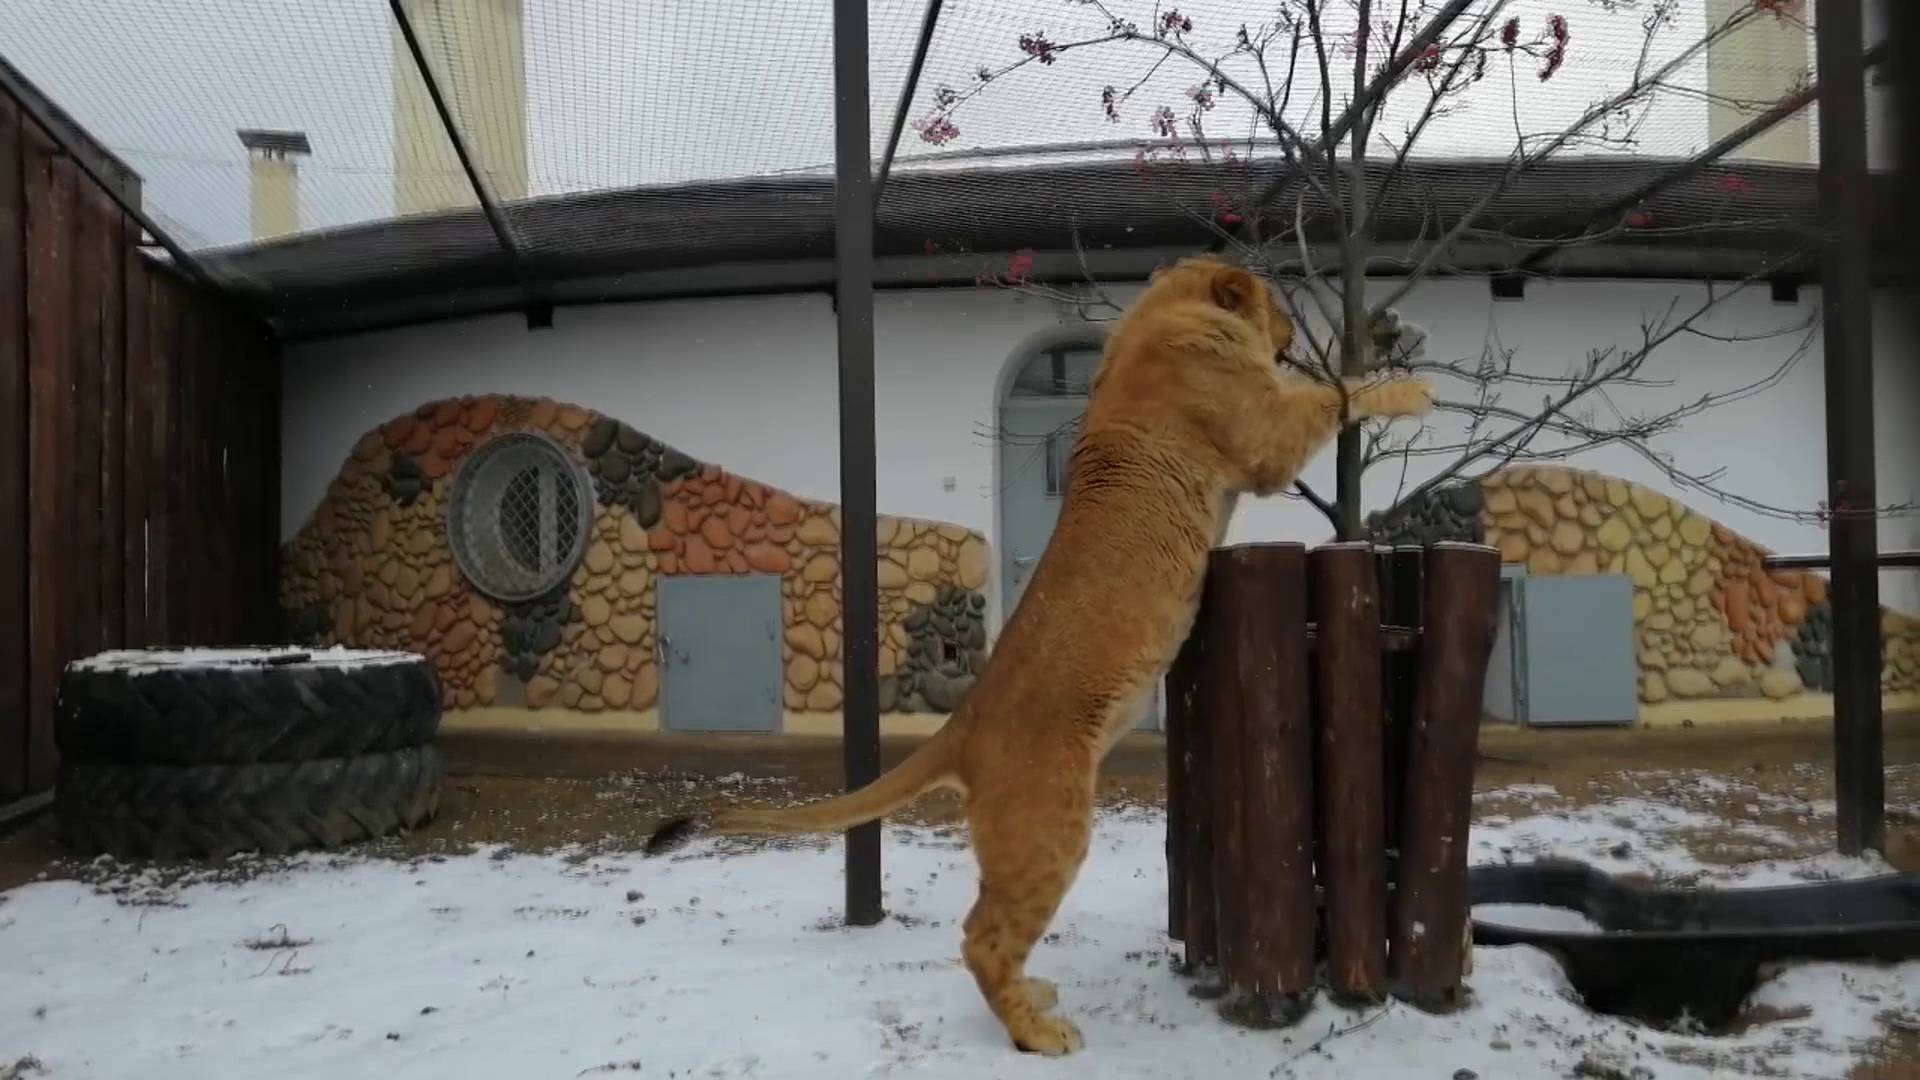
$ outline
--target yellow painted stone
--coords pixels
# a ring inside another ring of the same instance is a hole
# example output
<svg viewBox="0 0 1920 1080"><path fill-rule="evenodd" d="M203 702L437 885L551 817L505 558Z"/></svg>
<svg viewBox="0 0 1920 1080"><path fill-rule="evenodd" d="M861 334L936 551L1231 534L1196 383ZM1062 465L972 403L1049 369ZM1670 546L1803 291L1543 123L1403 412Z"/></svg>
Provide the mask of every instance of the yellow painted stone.
<svg viewBox="0 0 1920 1080"><path fill-rule="evenodd" d="M605 574L614 568L615 560L611 548L603 541L596 541L588 547L585 557L584 564L590 574Z"/></svg>
<svg viewBox="0 0 1920 1080"><path fill-rule="evenodd" d="M876 567L879 587L883 589L901 589L909 582L905 567L891 558L883 557L877 561Z"/></svg>
<svg viewBox="0 0 1920 1080"><path fill-rule="evenodd" d="M1673 594L1684 595L1684 589L1679 586L1687 579L1687 570L1683 563L1678 560L1670 560L1659 569L1659 582L1674 586Z"/></svg>
<svg viewBox="0 0 1920 1080"><path fill-rule="evenodd" d="M1489 484L1485 489L1485 511L1497 515L1503 515L1515 513L1518 508L1516 497L1511 490Z"/></svg>
<svg viewBox="0 0 1920 1080"><path fill-rule="evenodd" d="M1697 514L1689 513L1679 521L1678 531L1685 544L1695 546L1705 545L1711 534L1711 526L1709 521Z"/></svg>
<svg viewBox="0 0 1920 1080"><path fill-rule="evenodd" d="M956 575L961 586L967 589L979 589L985 585L989 573L988 548L980 537L969 535L959 546L956 556Z"/></svg>
<svg viewBox="0 0 1920 1080"><path fill-rule="evenodd" d="M1654 611L1646 620L1647 627L1654 630L1669 630L1675 625L1675 620L1672 614L1666 611Z"/></svg>
<svg viewBox="0 0 1920 1080"><path fill-rule="evenodd" d="M630 646L640 643L644 638L648 622L642 616L629 614L614 616L609 620L608 627L614 637L620 642Z"/></svg>
<svg viewBox="0 0 1920 1080"><path fill-rule="evenodd" d="M1570 559L1563 568L1563 573L1570 575L1591 575L1599 572L1598 559L1593 551L1582 551Z"/></svg>
<svg viewBox="0 0 1920 1080"><path fill-rule="evenodd" d="M1654 520L1650 527L1651 534L1656 538L1662 540L1668 539L1674 530L1670 519L1662 517Z"/></svg>
<svg viewBox="0 0 1920 1080"><path fill-rule="evenodd" d="M1645 552L1647 560L1653 567L1657 568L1665 566L1671 558L1671 550L1665 543L1656 543L1647 547Z"/></svg>
<svg viewBox="0 0 1920 1080"><path fill-rule="evenodd" d="M836 547L839 542L839 531L837 525L827 517L815 516L804 521L796 532L796 537L802 544L819 547Z"/></svg>
<svg viewBox="0 0 1920 1080"><path fill-rule="evenodd" d="M1573 486L1573 479L1568 470L1561 468L1541 468L1536 471L1535 478L1536 484L1554 495L1563 495L1569 493Z"/></svg>
<svg viewBox="0 0 1920 1080"><path fill-rule="evenodd" d="M1618 514L1607 519L1596 531L1595 538L1600 547L1607 551L1617 553L1625 550L1632 541L1632 531L1623 517Z"/></svg>
<svg viewBox="0 0 1920 1080"><path fill-rule="evenodd" d="M1652 519L1666 515L1670 508L1670 503L1666 496L1645 487L1637 485L1632 489L1632 500L1636 509L1644 519Z"/></svg>
<svg viewBox="0 0 1920 1080"><path fill-rule="evenodd" d="M611 605L604 596L597 594L586 596L580 607L582 618L589 627L599 627L605 625L611 617Z"/></svg>
<svg viewBox="0 0 1920 1080"><path fill-rule="evenodd" d="M796 653L788 663L786 676L788 684L798 690L807 691L818 682L820 674L820 664L815 658L804 653Z"/></svg>
<svg viewBox="0 0 1920 1080"><path fill-rule="evenodd" d="M832 581L839 572L838 561L834 556L823 552L815 555L807 562L802 571L803 580L818 584Z"/></svg>
<svg viewBox="0 0 1920 1080"><path fill-rule="evenodd" d="M1626 573L1637 587L1650 590L1657 582L1659 576L1657 571L1640 547L1636 546L1628 549L1626 553L1625 566Z"/></svg>
<svg viewBox="0 0 1920 1080"><path fill-rule="evenodd" d="M1646 671L1641 675L1640 700L1646 703L1658 703L1666 700L1670 694L1663 673L1656 671Z"/></svg>
<svg viewBox="0 0 1920 1080"><path fill-rule="evenodd" d="M930 581L912 581L904 591L905 596L915 604L925 604L932 603L937 597L937 589Z"/></svg>
<svg viewBox="0 0 1920 1080"><path fill-rule="evenodd" d="M896 519L888 517L879 517L876 523L876 543L879 550L884 551L894 543L896 533L899 527L899 523Z"/></svg>
<svg viewBox="0 0 1920 1080"><path fill-rule="evenodd" d="M827 654L824 638L819 628L806 622L789 628L785 635L785 640L795 653L809 656L816 660L823 659Z"/></svg>
<svg viewBox="0 0 1920 1080"><path fill-rule="evenodd" d="M829 592L823 590L815 592L808 597L804 605L804 611L807 621L818 627L827 627L833 622L838 613L838 606Z"/></svg>
<svg viewBox="0 0 1920 1080"><path fill-rule="evenodd" d="M1580 481L1583 488L1590 498L1598 500L1606 498L1606 479L1599 474L1588 471L1580 473Z"/></svg>
<svg viewBox="0 0 1920 1080"><path fill-rule="evenodd" d="M930 581L938 577L940 570L940 562L937 552L927 547L918 547L909 552L907 566L908 575L919 581Z"/></svg>
<svg viewBox="0 0 1920 1080"><path fill-rule="evenodd" d="M1631 499L1631 492L1625 483L1616 479L1607 479L1604 483L1604 494L1607 502L1616 507L1625 507Z"/></svg>
<svg viewBox="0 0 1920 1080"><path fill-rule="evenodd" d="M1650 593L1636 588L1633 600L1633 616L1636 623L1644 620L1651 614L1653 607L1653 601Z"/></svg>
<svg viewBox="0 0 1920 1080"><path fill-rule="evenodd" d="M1695 612L1695 604L1691 599L1683 598L1676 598L1673 603L1672 610L1676 618L1684 622L1692 619Z"/></svg>
<svg viewBox="0 0 1920 1080"><path fill-rule="evenodd" d="M617 590L622 597L636 599L641 597L646 591L649 580L649 576L644 566L627 569L617 578Z"/></svg>
<svg viewBox="0 0 1920 1080"><path fill-rule="evenodd" d="M1598 505L1589 503L1580 508L1579 520L1589 528L1601 525L1605 519L1602 511Z"/></svg>
<svg viewBox="0 0 1920 1080"><path fill-rule="evenodd" d="M1530 571L1539 574L1551 574L1558 573L1561 568L1561 559L1555 551L1548 547L1540 547L1533 550L1528 557L1527 564Z"/></svg>
<svg viewBox="0 0 1920 1080"><path fill-rule="evenodd" d="M826 682L819 682L807 693L806 706L811 711L825 711L837 709L842 701L842 691L839 686Z"/></svg>
<svg viewBox="0 0 1920 1080"><path fill-rule="evenodd" d="M1557 517L1552 497L1544 490L1537 488L1525 488L1518 492L1517 497L1520 511L1541 527L1551 526Z"/></svg>
<svg viewBox="0 0 1920 1080"><path fill-rule="evenodd" d="M1572 556L1581 552L1586 544L1586 535L1576 521L1564 518L1554 526L1550 536L1550 542L1553 550L1563 556Z"/></svg>

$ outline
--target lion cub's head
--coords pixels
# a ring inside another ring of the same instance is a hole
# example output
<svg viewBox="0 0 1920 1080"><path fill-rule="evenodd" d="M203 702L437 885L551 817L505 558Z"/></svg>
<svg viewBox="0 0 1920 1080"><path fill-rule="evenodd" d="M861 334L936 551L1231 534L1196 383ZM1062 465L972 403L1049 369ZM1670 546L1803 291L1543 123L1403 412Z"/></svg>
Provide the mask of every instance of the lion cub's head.
<svg viewBox="0 0 1920 1080"><path fill-rule="evenodd" d="M1102 398L1130 412L1207 409L1270 386L1279 356L1292 344L1295 324L1264 281L1247 268L1210 256L1196 256L1154 270L1144 291L1113 326L1093 388L1096 408Z"/></svg>

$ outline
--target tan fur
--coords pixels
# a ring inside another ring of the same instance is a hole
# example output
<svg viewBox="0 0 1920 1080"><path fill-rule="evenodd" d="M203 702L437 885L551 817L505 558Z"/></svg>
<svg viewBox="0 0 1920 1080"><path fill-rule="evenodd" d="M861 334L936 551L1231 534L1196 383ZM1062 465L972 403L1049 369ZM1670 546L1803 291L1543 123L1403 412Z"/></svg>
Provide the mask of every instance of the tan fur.
<svg viewBox="0 0 1920 1080"><path fill-rule="evenodd" d="M1340 427L1341 390L1283 372L1274 359L1291 341L1294 327L1260 279L1245 269L1202 257L1163 268L1112 330L1071 460L1068 489L1055 531L978 681L940 732L864 790L794 809L721 811L708 824L721 833L835 832L878 818L920 794L944 786L962 791L981 876L978 898L964 924L963 956L988 1004L1021 1050L1061 1055L1082 1045L1075 1025L1053 1013L1053 985L1024 974L1029 952L1044 933L1088 852L1098 764L1137 718L1188 632L1196 614L1208 552L1222 539L1236 495L1284 490ZM1420 415L1430 408L1429 387L1412 379L1349 385L1351 417Z"/></svg>

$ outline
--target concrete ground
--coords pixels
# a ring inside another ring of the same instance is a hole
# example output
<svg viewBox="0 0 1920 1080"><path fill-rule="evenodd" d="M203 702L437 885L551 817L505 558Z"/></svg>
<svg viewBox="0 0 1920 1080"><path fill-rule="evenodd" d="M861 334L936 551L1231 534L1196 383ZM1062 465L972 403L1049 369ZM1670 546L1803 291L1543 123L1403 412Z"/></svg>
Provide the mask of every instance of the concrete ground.
<svg viewBox="0 0 1920 1080"><path fill-rule="evenodd" d="M826 740L773 740L757 737L657 737L643 742L599 737L451 733L443 739L453 770L437 820L413 835L367 846L373 853L404 857L501 842L532 853L577 845L588 851L632 851L663 817L701 805L716 796L772 801L807 798L837 790L841 777L838 745ZM1622 731L1612 730L1531 732L1489 727L1483 735L1475 809L1477 820L1516 812L1515 793L1553 789L1557 805L1571 809L1631 797L1687 810L1712 823L1682 837L1692 858L1709 864L1816 855L1833 847L1830 728L1818 723ZM1886 746L1889 817L1888 861L1899 870L1920 871L1920 714L1889 718ZM87 863L64 859L44 812L0 835L0 892L41 876L89 878ZM1108 761L1100 786L1103 803L1156 805L1164 799L1163 745L1155 738L1135 736L1122 744ZM1920 1077L1920 1033L1893 1027L1878 1062L1855 1073L1856 1080ZM958 822L956 799L931 795L895 819L935 825ZM888 744L885 761L897 760L911 744Z"/></svg>

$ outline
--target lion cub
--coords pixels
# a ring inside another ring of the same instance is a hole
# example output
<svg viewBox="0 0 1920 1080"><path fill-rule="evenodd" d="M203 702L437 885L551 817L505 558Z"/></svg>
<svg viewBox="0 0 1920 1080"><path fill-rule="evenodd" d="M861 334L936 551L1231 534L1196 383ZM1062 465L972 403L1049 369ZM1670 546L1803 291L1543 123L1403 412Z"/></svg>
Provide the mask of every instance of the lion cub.
<svg viewBox="0 0 1920 1080"><path fill-rule="evenodd" d="M872 821L925 792L944 787L961 792L980 871L979 895L964 923L963 957L988 1005L1022 1051L1058 1055L1082 1046L1076 1026L1052 1011L1058 997L1052 983L1025 975L1026 963L1087 855L1099 762L1145 706L1194 622L1209 551L1222 537L1238 494L1282 491L1341 427L1341 389L1282 372L1275 358L1292 341L1293 325L1262 281L1246 268L1193 257L1155 272L1144 292L1112 328L1071 460L1068 489L1056 529L976 684L942 729L892 770L861 790L792 809L719 811L705 824L715 831L738 833L830 832ZM1348 385L1349 419L1423 415L1432 405L1427 384L1404 379ZM680 818L656 830L648 852L667 850L696 824Z"/></svg>

